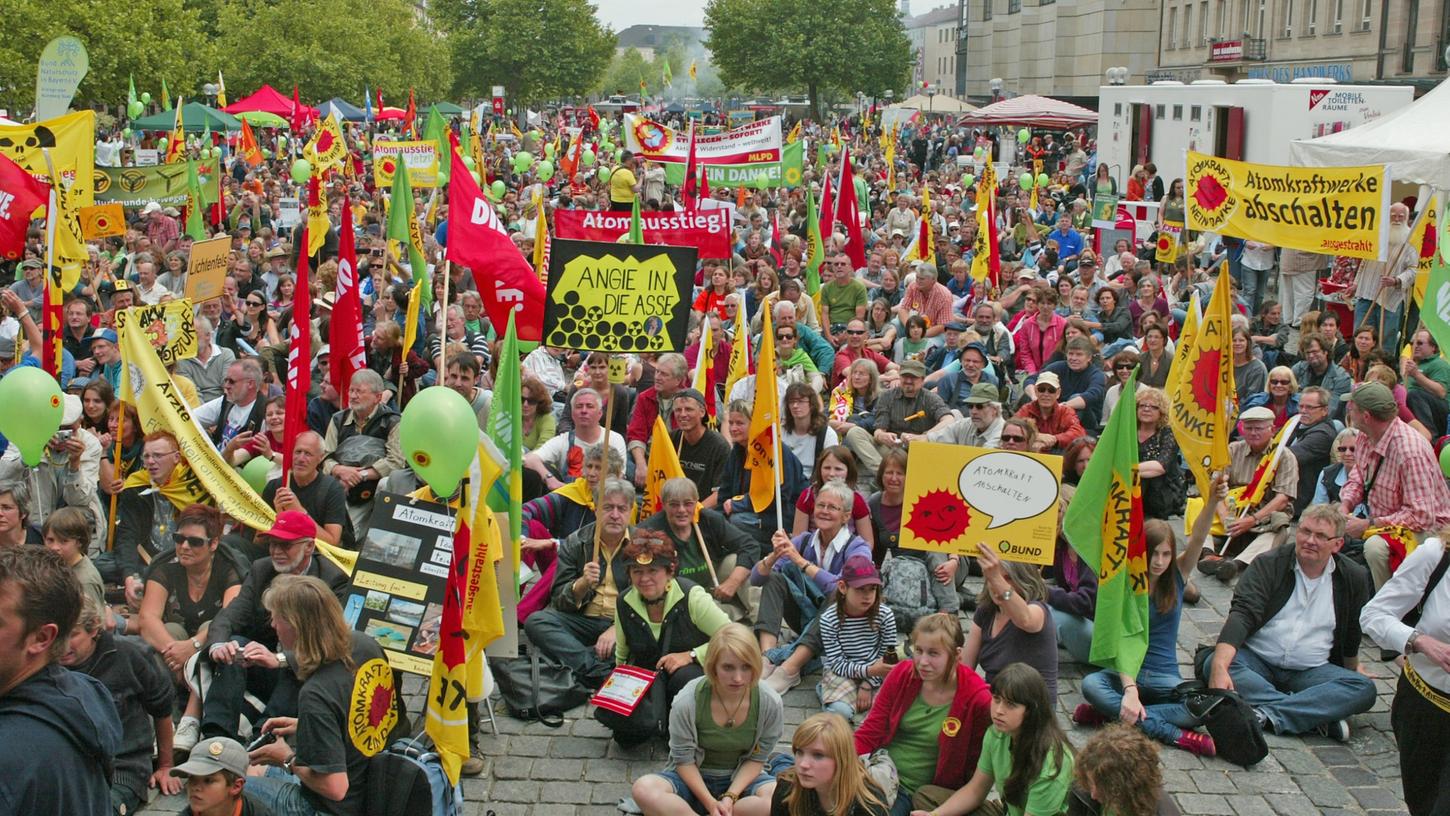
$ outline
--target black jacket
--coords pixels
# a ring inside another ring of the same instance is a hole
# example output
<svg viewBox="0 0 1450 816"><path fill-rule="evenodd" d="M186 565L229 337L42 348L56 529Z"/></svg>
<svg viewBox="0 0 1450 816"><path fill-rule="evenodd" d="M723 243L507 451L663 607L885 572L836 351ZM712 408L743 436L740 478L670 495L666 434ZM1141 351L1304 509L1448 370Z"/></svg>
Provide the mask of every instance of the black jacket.
<svg viewBox="0 0 1450 816"><path fill-rule="evenodd" d="M594 598L595 590L588 591L582 600L577 600L571 585L582 576L584 564L593 556L594 522L585 525L569 536L559 545L557 555L558 560L552 592L554 607L562 612L580 614ZM622 542L611 561L610 573L620 597L631 588L627 563L623 555L625 547ZM599 563L602 577L605 572L604 546L601 546Z"/></svg>
<svg viewBox="0 0 1450 816"><path fill-rule="evenodd" d="M154 736L153 718L170 717L174 703L174 693L170 678L143 646L133 640L117 639L110 631L102 631L90 659L73 668L101 681L109 691L119 713L122 730L122 743L116 755L114 785L124 788L145 801L151 773Z"/></svg>
<svg viewBox="0 0 1450 816"><path fill-rule="evenodd" d="M1296 577L1295 567L1297 556L1294 546L1282 546L1267 552L1252 561L1241 577L1234 593L1230 611L1217 641L1241 649L1247 640L1284 608L1294 592ZM1361 639L1360 612L1371 596L1368 570L1341 554L1335 554L1332 580L1335 629L1329 659L1331 663L1344 667L1346 659L1356 658Z"/></svg>
<svg viewBox="0 0 1450 816"><path fill-rule="evenodd" d="M111 814L110 783L114 758L122 744L122 730L118 713L105 686L96 679L51 663L0 698L0 770L0 814Z"/></svg>
<svg viewBox="0 0 1450 816"><path fill-rule="evenodd" d="M1330 464L1330 455L1337 433L1332 422L1326 419L1309 426L1300 425L1291 438L1289 450L1295 455L1299 475L1297 493L1294 508L1296 517L1312 501L1320 474Z"/></svg>
<svg viewBox="0 0 1450 816"><path fill-rule="evenodd" d="M278 574L270 558L263 557L253 562L236 598L217 615L208 630L207 647L226 642L238 635L260 642L275 650L277 643L277 637L270 614L262 605L262 594ZM340 602L345 602L350 586L350 578L335 565L315 552L304 574L317 577L329 585Z"/></svg>
<svg viewBox="0 0 1450 816"><path fill-rule="evenodd" d="M680 591L677 602L665 610L658 638L653 634L649 621L627 600L631 597L638 597L638 593L632 588L620 598L616 609L620 630L615 634L625 642L629 650L629 663L633 665L652 669L665 654L693 650L709 641L710 636L702 631L691 616L689 608L689 594L695 590L704 591L703 587L684 579L674 579Z"/></svg>

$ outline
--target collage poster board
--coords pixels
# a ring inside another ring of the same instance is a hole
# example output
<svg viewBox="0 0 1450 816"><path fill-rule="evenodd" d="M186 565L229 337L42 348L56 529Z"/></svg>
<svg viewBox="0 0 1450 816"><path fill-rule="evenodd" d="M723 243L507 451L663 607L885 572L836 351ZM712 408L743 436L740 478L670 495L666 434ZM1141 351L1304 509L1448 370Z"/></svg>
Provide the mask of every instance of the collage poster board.
<svg viewBox="0 0 1450 816"><path fill-rule="evenodd" d="M697 258L696 248L559 239L552 242L543 329L546 344L553 347L612 353L647 352L684 352Z"/></svg>
<svg viewBox="0 0 1450 816"><path fill-rule="evenodd" d="M1056 455L1009 451L918 441L912 443L901 518L900 547L975 557L983 544L995 549L1002 560L1052 565L1058 528L1058 498L1063 458Z"/></svg>
<svg viewBox="0 0 1450 816"><path fill-rule="evenodd" d="M376 639L395 669L425 676L431 675L434 656L437 652L445 589L453 553L454 511L441 504L416 500L404 495L379 492L371 530L361 546L352 581L352 590L343 608L349 626Z"/></svg>

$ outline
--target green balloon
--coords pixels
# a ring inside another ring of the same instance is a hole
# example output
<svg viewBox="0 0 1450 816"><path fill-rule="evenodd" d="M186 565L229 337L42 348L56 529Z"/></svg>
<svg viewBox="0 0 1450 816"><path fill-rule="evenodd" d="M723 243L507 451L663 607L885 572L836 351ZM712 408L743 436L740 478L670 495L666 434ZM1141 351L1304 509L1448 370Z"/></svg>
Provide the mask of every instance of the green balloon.
<svg viewBox="0 0 1450 816"><path fill-rule="evenodd" d="M985 153L984 149L980 145L974 149L973 154L974 158L978 161L981 161L984 157Z"/></svg>
<svg viewBox="0 0 1450 816"><path fill-rule="evenodd" d="M399 427L399 441L405 460L411 469L431 487L438 497L452 496L477 454L478 427L476 414L466 400L454 390L445 386L432 386L417 393L404 409Z"/></svg>
<svg viewBox="0 0 1450 816"><path fill-rule="evenodd" d="M495 179L490 186L490 191L494 200L496 201L502 199L506 192L506 186L504 181Z"/></svg>
<svg viewBox="0 0 1450 816"><path fill-rule="evenodd" d="M464 156L462 160L465 167L471 171L475 169L476 163L472 156Z"/></svg>
<svg viewBox="0 0 1450 816"><path fill-rule="evenodd" d="M300 158L293 161L290 172L292 178L297 184L305 183L312 173L312 166L308 160Z"/></svg>
<svg viewBox="0 0 1450 816"><path fill-rule="evenodd" d="M553 142L545 143L543 152L546 157L552 159L555 153L555 148Z"/></svg>
<svg viewBox="0 0 1450 816"><path fill-rule="evenodd" d="M150 92L143 92L139 98L141 102L145 105L150 104L152 98Z"/></svg>
<svg viewBox="0 0 1450 816"><path fill-rule="evenodd" d="M482 178L481 174L477 171L470 171L470 176L474 179L475 183L482 187Z"/></svg>
<svg viewBox="0 0 1450 816"><path fill-rule="evenodd" d="M1033 185L1033 178L1031 174L1024 172L1019 176L1019 184L1022 190L1030 190Z"/></svg>
<svg viewBox="0 0 1450 816"><path fill-rule="evenodd" d="M585 167L589 167L594 166L597 160L597 156L594 151L590 149L586 149L580 156L580 162Z"/></svg>
<svg viewBox="0 0 1450 816"><path fill-rule="evenodd" d="M536 141L542 138L543 134L539 129L532 129L528 132L528 136L532 139Z"/></svg>
<svg viewBox="0 0 1450 816"><path fill-rule="evenodd" d="M1038 175L1036 181L1038 186L1044 187L1049 186L1050 182L1049 176L1045 172Z"/></svg>
<svg viewBox="0 0 1450 816"><path fill-rule="evenodd" d="M1031 132L1026 128L1021 128L1018 133L1017 136L1019 143L1025 144L1029 142L1031 138Z"/></svg>
<svg viewBox="0 0 1450 816"><path fill-rule="evenodd" d="M622 161L624 152L623 149L616 149L614 152L614 161L618 162Z"/></svg>
<svg viewBox="0 0 1450 816"><path fill-rule="evenodd" d="M616 146L610 139L603 139L600 144L600 149L607 154L612 152Z"/></svg>
<svg viewBox="0 0 1450 816"><path fill-rule="evenodd" d="M122 134L123 138L129 139L132 135L132 131L129 127L122 130Z"/></svg>
<svg viewBox="0 0 1450 816"><path fill-rule="evenodd" d="M974 176L970 174L963 177L963 183L964 187L970 188L974 185L976 180Z"/></svg>
<svg viewBox="0 0 1450 816"><path fill-rule="evenodd" d="M254 456L241 469L241 475L254 492L260 495L263 491L268 481L268 477L273 464L270 459L260 456Z"/></svg>
<svg viewBox="0 0 1450 816"><path fill-rule="evenodd" d="M1442 469L1442 473L1449 477L1450 477L1450 444L1441 449L1440 458L1440 464Z"/></svg>
<svg viewBox="0 0 1450 816"><path fill-rule="evenodd" d="M527 151L521 151L514 156L513 162L515 169L519 172L523 172L533 165L534 157Z"/></svg>
<svg viewBox="0 0 1450 816"><path fill-rule="evenodd" d="M607 183L612 173L611 168L602 166L596 171L596 178L602 183Z"/></svg>
<svg viewBox="0 0 1450 816"><path fill-rule="evenodd" d="M555 168L554 163L548 160L544 160L539 163L537 170L537 175L540 180L544 181L548 181L555 175Z"/></svg>
<svg viewBox="0 0 1450 816"><path fill-rule="evenodd" d="M46 445L59 429L63 413L62 395L56 379L39 368L26 366L14 369L0 381L0 433L17 446L25 466L37 467L44 455Z"/></svg>
<svg viewBox="0 0 1450 816"><path fill-rule="evenodd" d="M134 119L140 117L144 111L144 104L138 100L128 104L127 109L128 117Z"/></svg>

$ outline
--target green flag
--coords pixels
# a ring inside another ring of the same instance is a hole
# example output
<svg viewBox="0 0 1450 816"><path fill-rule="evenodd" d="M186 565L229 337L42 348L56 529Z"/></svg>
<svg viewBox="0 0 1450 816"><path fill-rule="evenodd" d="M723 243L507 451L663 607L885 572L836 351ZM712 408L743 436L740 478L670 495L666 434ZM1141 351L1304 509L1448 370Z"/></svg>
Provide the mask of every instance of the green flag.
<svg viewBox="0 0 1450 816"><path fill-rule="evenodd" d="M422 229L415 215L415 204L405 162L399 161L394 175L392 192L386 227L386 236L390 245L396 241L398 245L396 256L401 263L405 257L412 275L413 285L426 280L427 268L422 249ZM432 304L431 286L424 284L422 306L426 309Z"/></svg>
<svg viewBox="0 0 1450 816"><path fill-rule="evenodd" d="M164 77L161 81L161 100L162 110L167 111L172 110L172 104Z"/></svg>
<svg viewBox="0 0 1450 816"><path fill-rule="evenodd" d="M662 74L663 85L666 87L672 87L672 72L669 60L666 58L663 63Z"/></svg>
<svg viewBox="0 0 1450 816"><path fill-rule="evenodd" d="M131 104L139 101L137 97L134 81L134 74L130 75L127 102L129 108Z"/></svg>
<svg viewBox="0 0 1450 816"><path fill-rule="evenodd" d="M821 288L820 268L824 260L823 238L821 234L815 196L808 188L805 192L807 207L806 219L808 252L805 285L809 296L814 297Z"/></svg>
<svg viewBox="0 0 1450 816"><path fill-rule="evenodd" d="M444 118L435 105L430 107L424 129L424 140L437 144L437 156L442 157L450 156L450 143L448 139L448 129ZM440 160L438 164L438 175L441 186L447 183L449 170L448 166L449 162ZM467 141L461 143L466 154Z"/></svg>
<svg viewBox="0 0 1450 816"><path fill-rule="evenodd" d="M1422 306L1420 314L1425 327L1432 335L1441 349L1450 348L1450 264L1446 263L1442 255L1437 250L1429 275L1425 293L1425 302ZM1447 240L1442 233L1440 241Z"/></svg>
<svg viewBox="0 0 1450 816"><path fill-rule="evenodd" d="M642 230L641 210L639 200L639 196L635 195L632 206L630 226L626 243L637 244L644 244L645 242Z"/></svg>
<svg viewBox="0 0 1450 816"><path fill-rule="evenodd" d="M204 206L202 190L198 176L196 162L187 160L187 179L188 199L185 226L186 234L196 241L205 240L207 236L203 222L201 213Z"/></svg>
<svg viewBox="0 0 1450 816"><path fill-rule="evenodd" d="M1138 375L1136 370L1126 384L1095 450L1064 517L1063 531L1071 545L1088 567L1097 573L1098 586L1090 662L1132 677L1139 672L1148 647L1148 576L1146 547L1143 537L1143 515L1138 468L1136 393Z"/></svg>
<svg viewBox="0 0 1450 816"><path fill-rule="evenodd" d="M496 479L487 498L487 506L496 512L508 513L508 532L516 578L519 564L521 528L522 484L521 478L522 458L521 382L519 348L515 324L515 314L511 309L498 363L498 374L494 386L493 398L488 415L488 437L508 461L507 479Z"/></svg>

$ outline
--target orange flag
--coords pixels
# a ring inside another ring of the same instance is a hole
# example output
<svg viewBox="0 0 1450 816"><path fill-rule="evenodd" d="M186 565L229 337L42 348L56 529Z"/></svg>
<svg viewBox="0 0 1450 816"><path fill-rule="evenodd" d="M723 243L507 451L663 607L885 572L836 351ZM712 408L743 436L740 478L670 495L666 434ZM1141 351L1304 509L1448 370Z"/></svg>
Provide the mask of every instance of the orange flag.
<svg viewBox="0 0 1450 816"><path fill-rule="evenodd" d="M243 118L241 133L239 141L239 148L243 158L249 166L255 167L261 164L264 159L254 134L248 122Z"/></svg>

